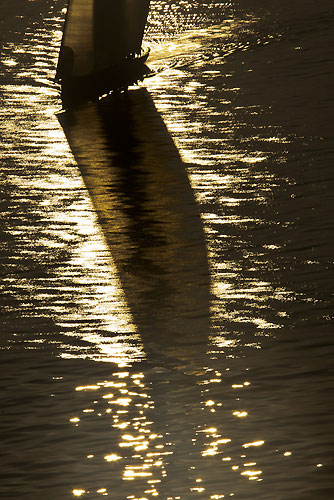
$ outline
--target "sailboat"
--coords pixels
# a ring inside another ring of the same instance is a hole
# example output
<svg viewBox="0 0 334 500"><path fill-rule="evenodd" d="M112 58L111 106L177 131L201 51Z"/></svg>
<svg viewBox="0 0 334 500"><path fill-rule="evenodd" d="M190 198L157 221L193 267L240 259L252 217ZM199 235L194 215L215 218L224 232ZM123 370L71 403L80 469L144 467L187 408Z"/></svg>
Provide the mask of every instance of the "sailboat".
<svg viewBox="0 0 334 500"><path fill-rule="evenodd" d="M93 100L112 91L124 89L133 84L145 78L151 71L145 64L149 51L142 52L142 41L149 8L150 0L69 0L55 80L61 84L61 94L64 107L68 107L79 102Z"/></svg>

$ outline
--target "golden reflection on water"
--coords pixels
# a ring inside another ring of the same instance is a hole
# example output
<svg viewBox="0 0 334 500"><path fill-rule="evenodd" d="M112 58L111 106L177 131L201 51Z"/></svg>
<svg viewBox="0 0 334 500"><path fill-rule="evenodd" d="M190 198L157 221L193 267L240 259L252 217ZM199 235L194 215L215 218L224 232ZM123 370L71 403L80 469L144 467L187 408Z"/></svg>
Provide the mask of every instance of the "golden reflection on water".
<svg viewBox="0 0 334 500"><path fill-rule="evenodd" d="M51 277L34 281L21 276L20 287L36 299L38 313L50 316L65 331L57 346L64 361L94 360L116 366L118 371L101 377L85 372L79 376L65 420L77 442L80 453L75 457L80 473L71 481L73 497L92 495L113 496L110 477L119 477L126 485L127 498L135 500L163 495L165 484L179 483L192 472L190 491L214 500L234 495L234 470L241 478L257 481L263 480L267 441L253 419L251 401L242 395L251 384L246 373L229 377L229 363L237 359L240 345L261 348L262 338L281 326L281 319L288 315L283 306L292 293L262 278L259 269L270 262L270 254L282 246L267 240L259 251L241 242L249 228L263 229L267 223L258 214L248 210L250 201L255 208L268 204L276 182L275 176L257 169L271 159L266 145L288 144L288 140L274 130L255 129L231 148L230 144L246 124L243 107L235 105L242 92L242 87L227 83L218 105L212 105L218 88L211 81L222 73L213 69L201 72L204 79L192 81L181 67L159 74L147 82L157 107L176 141L198 202L203 208L202 216L210 247L213 301L210 312L219 319L219 328L210 330L207 317L208 293L194 298L190 292L194 267L188 253L177 253L187 239L186 225L180 215L187 205L180 204L180 198L190 199L184 176L176 177L183 187L176 196L173 190L163 193L156 188L160 182L173 184L173 177L165 169L166 150L147 148L144 164L136 166L132 179L136 181L147 175L151 182L139 183L145 201L133 206L133 197L122 184L124 178L117 162L105 178L108 182L89 180L86 172L85 185L54 115L56 90L47 84L54 67L56 51L48 55L44 43L36 43L46 36L54 49L59 43L61 31L39 30L31 48L27 40L15 50L18 55L28 50L34 61L20 76L27 78L31 75L44 86L16 85L5 89L15 116L4 116L4 147L24 170L10 170L10 179L22 197L36 196L37 202L29 205L37 219L29 230L48 256L58 249L66 249L66 258L56 266ZM79 140L76 151L81 160L87 144L94 143L95 148L88 158L95 173L123 150L117 145L111 149L108 128L101 127L101 115L97 121L94 104L91 109L77 113L74 134ZM155 300L145 309L134 292L147 278L145 265L131 275L130 263L131 245L143 261L154 263L167 278L160 286L169 292ZM158 64L166 47L171 58L182 56L182 51L199 50L202 44L221 35L221 31L188 34L152 50L152 62ZM179 331L195 332L188 343L168 351L172 364L165 367L150 338L153 320L155 330L163 334ZM276 320L265 316L268 297L279 302L280 310ZM237 329L245 326L256 334L248 342L233 334L232 324ZM213 370L193 357L199 351L213 360L221 355ZM135 228L145 243L153 233L155 246L137 245L131 229ZM12 233L22 234L29 248L27 227L19 221ZM97 477L95 489L86 486L86 470ZM4 59L4 65L13 71L18 65L15 56ZM138 371L134 362L154 360L154 367L144 364L145 372ZM150 167L153 160L161 168L159 183ZM253 117L262 113L260 105L247 108ZM189 263L188 272L174 264L178 259ZM151 223L152 234L141 233L143 224ZM144 214L140 225L137 215L128 213L134 208ZM193 206L186 214L186 223L195 218ZM241 258L232 253L235 248L247 248ZM228 37L235 25L226 23L224 33ZM175 500L182 497L168 492L166 498ZM96 211L106 216L104 222L98 221ZM281 456L290 457L293 452L279 450ZM12 136L19 147L10 151ZM177 153L173 150L173 161L181 165ZM165 305L174 300L175 309L170 310ZM44 227L41 232L37 216L42 218ZM147 138L151 132L148 126L143 133ZM217 485L217 470L223 479ZM87 128L86 116L93 118ZM59 20L49 21L59 28ZM26 341L36 344L46 339ZM78 160L83 172L87 166ZM208 349L206 343L210 332L211 338ZM108 194L99 198L104 188ZM203 288L209 284L202 279Z"/></svg>
<svg viewBox="0 0 334 500"><path fill-rule="evenodd" d="M107 418L112 428L119 430L119 443L112 442L110 451L102 454L104 462L113 467L125 482L144 481L146 485L145 493L154 497L158 495L157 488L162 478L166 476L165 467L165 457L172 454L163 443L163 436L153 431L154 422L148 419L145 414L152 406L153 402L145 389L145 378L143 373L133 373L126 371L113 373L113 379L99 382L93 385L76 386L75 391L86 395L85 400L85 407L82 411L83 417L74 417L69 420L78 428L88 424L87 418L92 418L96 417ZM84 488L77 488L72 492L75 497L93 492ZM100 453L94 452L85 456L90 462L99 461ZM100 487L98 491L110 494L111 490ZM127 498L138 498L129 494ZM106 439L105 450L108 445ZM87 409L87 405L92 407Z"/></svg>
<svg viewBox="0 0 334 500"><path fill-rule="evenodd" d="M77 427L87 425L87 417L109 418L111 427L119 431L118 443L114 441L108 452L102 452L103 461L112 467L116 466L124 482L131 484L146 482L147 487L143 487L144 494L154 497L159 496L170 467L175 451L168 441L168 433L156 433L155 428L157 423L150 419L147 412L151 412L155 404L145 383L145 376L143 372L132 373L132 369L128 371L115 372L112 379L104 380L93 384L76 386L75 391L88 396L85 400L81 417L79 412L69 420ZM217 426L203 424L195 434L206 437L201 455L206 460L211 460L217 456L222 463L232 463L231 471L239 471L241 476L250 480L259 480L262 473L256 462L243 460L239 465L235 465L237 457L226 456L226 451L232 444L232 438L222 434ZM207 490L207 479L194 471L194 484L189 487L189 491L201 493ZM209 370L207 382L214 384L221 381L215 377L222 375L219 372ZM263 440L244 442L243 448L259 447L264 444ZM92 489L78 488L72 494L77 495L92 494ZM92 448L92 453L85 455L89 461L99 460L100 453L94 452ZM203 407L210 409L215 405L215 400L208 399L203 402ZM98 489L110 495L111 490L102 486ZM141 495L131 495L129 490L128 498L145 498ZM210 499L224 497L217 493L210 495ZM249 385L249 381L245 381L242 387ZM221 407L222 403L217 403L217 408ZM192 441L196 443L195 437Z"/></svg>
<svg viewBox="0 0 334 500"><path fill-rule="evenodd" d="M82 489L73 489L73 491L72 491L74 496L78 497L81 496L86 493L86 491Z"/></svg>
<svg viewBox="0 0 334 500"><path fill-rule="evenodd" d="M218 252L224 255L224 249L229 247L232 232L237 246L241 245L241 237L248 240L247 229L266 227L267 222L253 215L254 207L267 206L276 184L275 176L257 168L272 160L272 151L268 151L267 144L289 144L288 140L277 130L254 126L252 130L247 122L250 115L254 120L264 112L260 105L244 106L237 104L243 88L228 84L228 76L226 74L220 104L212 101L217 98L217 87L209 84L211 80L221 78L215 70L201 72L197 79L191 80L182 69L174 68L174 74L161 73L147 81L147 85L151 93L157 97L156 105L176 141L182 156L189 166L191 182L197 197L201 204L215 207L214 213L204 211L202 215L209 241L209 255L211 262L212 285L211 289L214 299L211 305L211 314L220 323L219 332L211 331L212 354L216 348L233 348L239 345L238 335L231 336L229 327L226 336L221 327L221 320L241 331L256 328L253 338L248 347L261 348L261 337L269 336L282 325L282 319L286 313L277 313L275 318L266 311L266 303L273 297L282 303L292 299L291 291L279 288L272 282L259 279L262 268L268 265L265 255L270 250L274 251L278 249L277 245L265 241L264 250L250 247L248 252L236 260L234 255L221 259ZM180 90L169 85L169 79L177 79L180 83ZM281 162L285 159L281 149L275 161ZM163 87L168 89L163 95L158 90ZM226 32L231 34L234 28L232 24ZM209 115L213 118L208 121L205 117ZM216 92L213 98L210 91ZM240 140L234 140L240 135Z"/></svg>
<svg viewBox="0 0 334 500"><path fill-rule="evenodd" d="M84 185L76 167L69 155L68 146L54 115L55 108L42 108L36 113L38 104L47 92L46 88L22 86L11 88L12 104L15 108L15 116L5 117L2 128L4 152L14 136L23 149L11 149L11 157L15 160L34 167L33 175L26 169L21 173L11 170L6 180L13 184L18 192L27 193L27 200L35 193L39 202L31 213L35 213L37 218L45 212L47 224L37 236L39 244L45 249L62 250L66 244L74 243L68 270L59 267L59 275L54 278L55 292L59 286L66 294L67 288L65 284L68 279L73 280L68 292L75 289L83 292L74 306L54 300L50 308L58 317L58 324L67 329L69 335L75 335L79 323L89 312L90 318L103 323L103 329L107 332L118 332L118 336L101 335L96 331L83 332L83 339L97 348L93 359L127 364L130 359L138 359L143 356L141 342L124 299L124 294L113 262L101 231L97 225L93 206L85 191ZM38 281L35 288L31 280L28 285L36 300L50 300L50 292L41 292ZM74 347L70 353L64 343L64 358L86 357L88 353ZM22 119L29 110L33 110L36 118L32 126ZM71 204L67 204L67 198L77 193ZM21 231L19 222L15 230L18 235ZM29 156L23 151L29 147ZM50 169L45 168L45 164L50 164ZM34 225L29 230L35 232ZM22 280L21 287L25 286Z"/></svg>

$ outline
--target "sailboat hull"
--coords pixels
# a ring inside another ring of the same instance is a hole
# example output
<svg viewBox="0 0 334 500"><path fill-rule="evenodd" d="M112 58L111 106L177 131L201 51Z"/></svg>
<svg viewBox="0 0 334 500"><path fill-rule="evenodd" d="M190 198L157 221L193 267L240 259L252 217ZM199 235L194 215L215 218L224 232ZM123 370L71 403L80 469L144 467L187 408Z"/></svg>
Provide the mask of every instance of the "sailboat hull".
<svg viewBox="0 0 334 500"><path fill-rule="evenodd" d="M61 81L61 95L63 107L67 108L82 102L95 100L104 95L112 91L117 91L125 89L129 86L139 82L152 73L145 63L148 57L148 51L142 55L138 57L127 58L110 67L88 75L76 76Z"/></svg>

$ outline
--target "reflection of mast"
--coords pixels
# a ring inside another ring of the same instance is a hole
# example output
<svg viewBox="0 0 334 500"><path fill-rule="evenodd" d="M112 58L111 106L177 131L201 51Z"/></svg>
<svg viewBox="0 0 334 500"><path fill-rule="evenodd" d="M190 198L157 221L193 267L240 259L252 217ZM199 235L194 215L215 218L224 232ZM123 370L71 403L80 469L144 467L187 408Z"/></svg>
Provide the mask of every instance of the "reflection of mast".
<svg viewBox="0 0 334 500"><path fill-rule="evenodd" d="M186 361L200 356L205 350L209 327L209 280L205 241L200 218L187 175L177 150L147 91L142 89L128 93L112 96L97 103L92 103L61 114L59 118L93 201L107 242L117 267L127 300L148 356L167 355L170 359Z"/></svg>

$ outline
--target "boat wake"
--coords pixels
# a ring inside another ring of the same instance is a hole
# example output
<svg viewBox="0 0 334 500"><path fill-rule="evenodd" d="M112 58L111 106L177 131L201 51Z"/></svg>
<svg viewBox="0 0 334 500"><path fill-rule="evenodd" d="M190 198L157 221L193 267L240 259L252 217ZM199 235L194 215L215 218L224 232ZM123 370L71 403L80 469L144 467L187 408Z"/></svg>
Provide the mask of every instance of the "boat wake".
<svg viewBox="0 0 334 500"><path fill-rule="evenodd" d="M197 30L191 30L183 33L171 39L150 43L151 52L148 60L148 64L153 73L158 73L173 68L180 69L184 69L190 66L199 65L209 60L218 59L225 59L241 51L255 50L259 47L272 42L278 38L274 35L261 36L258 31L252 27L257 19L247 20L234 20L230 19L223 23L209 28Z"/></svg>

